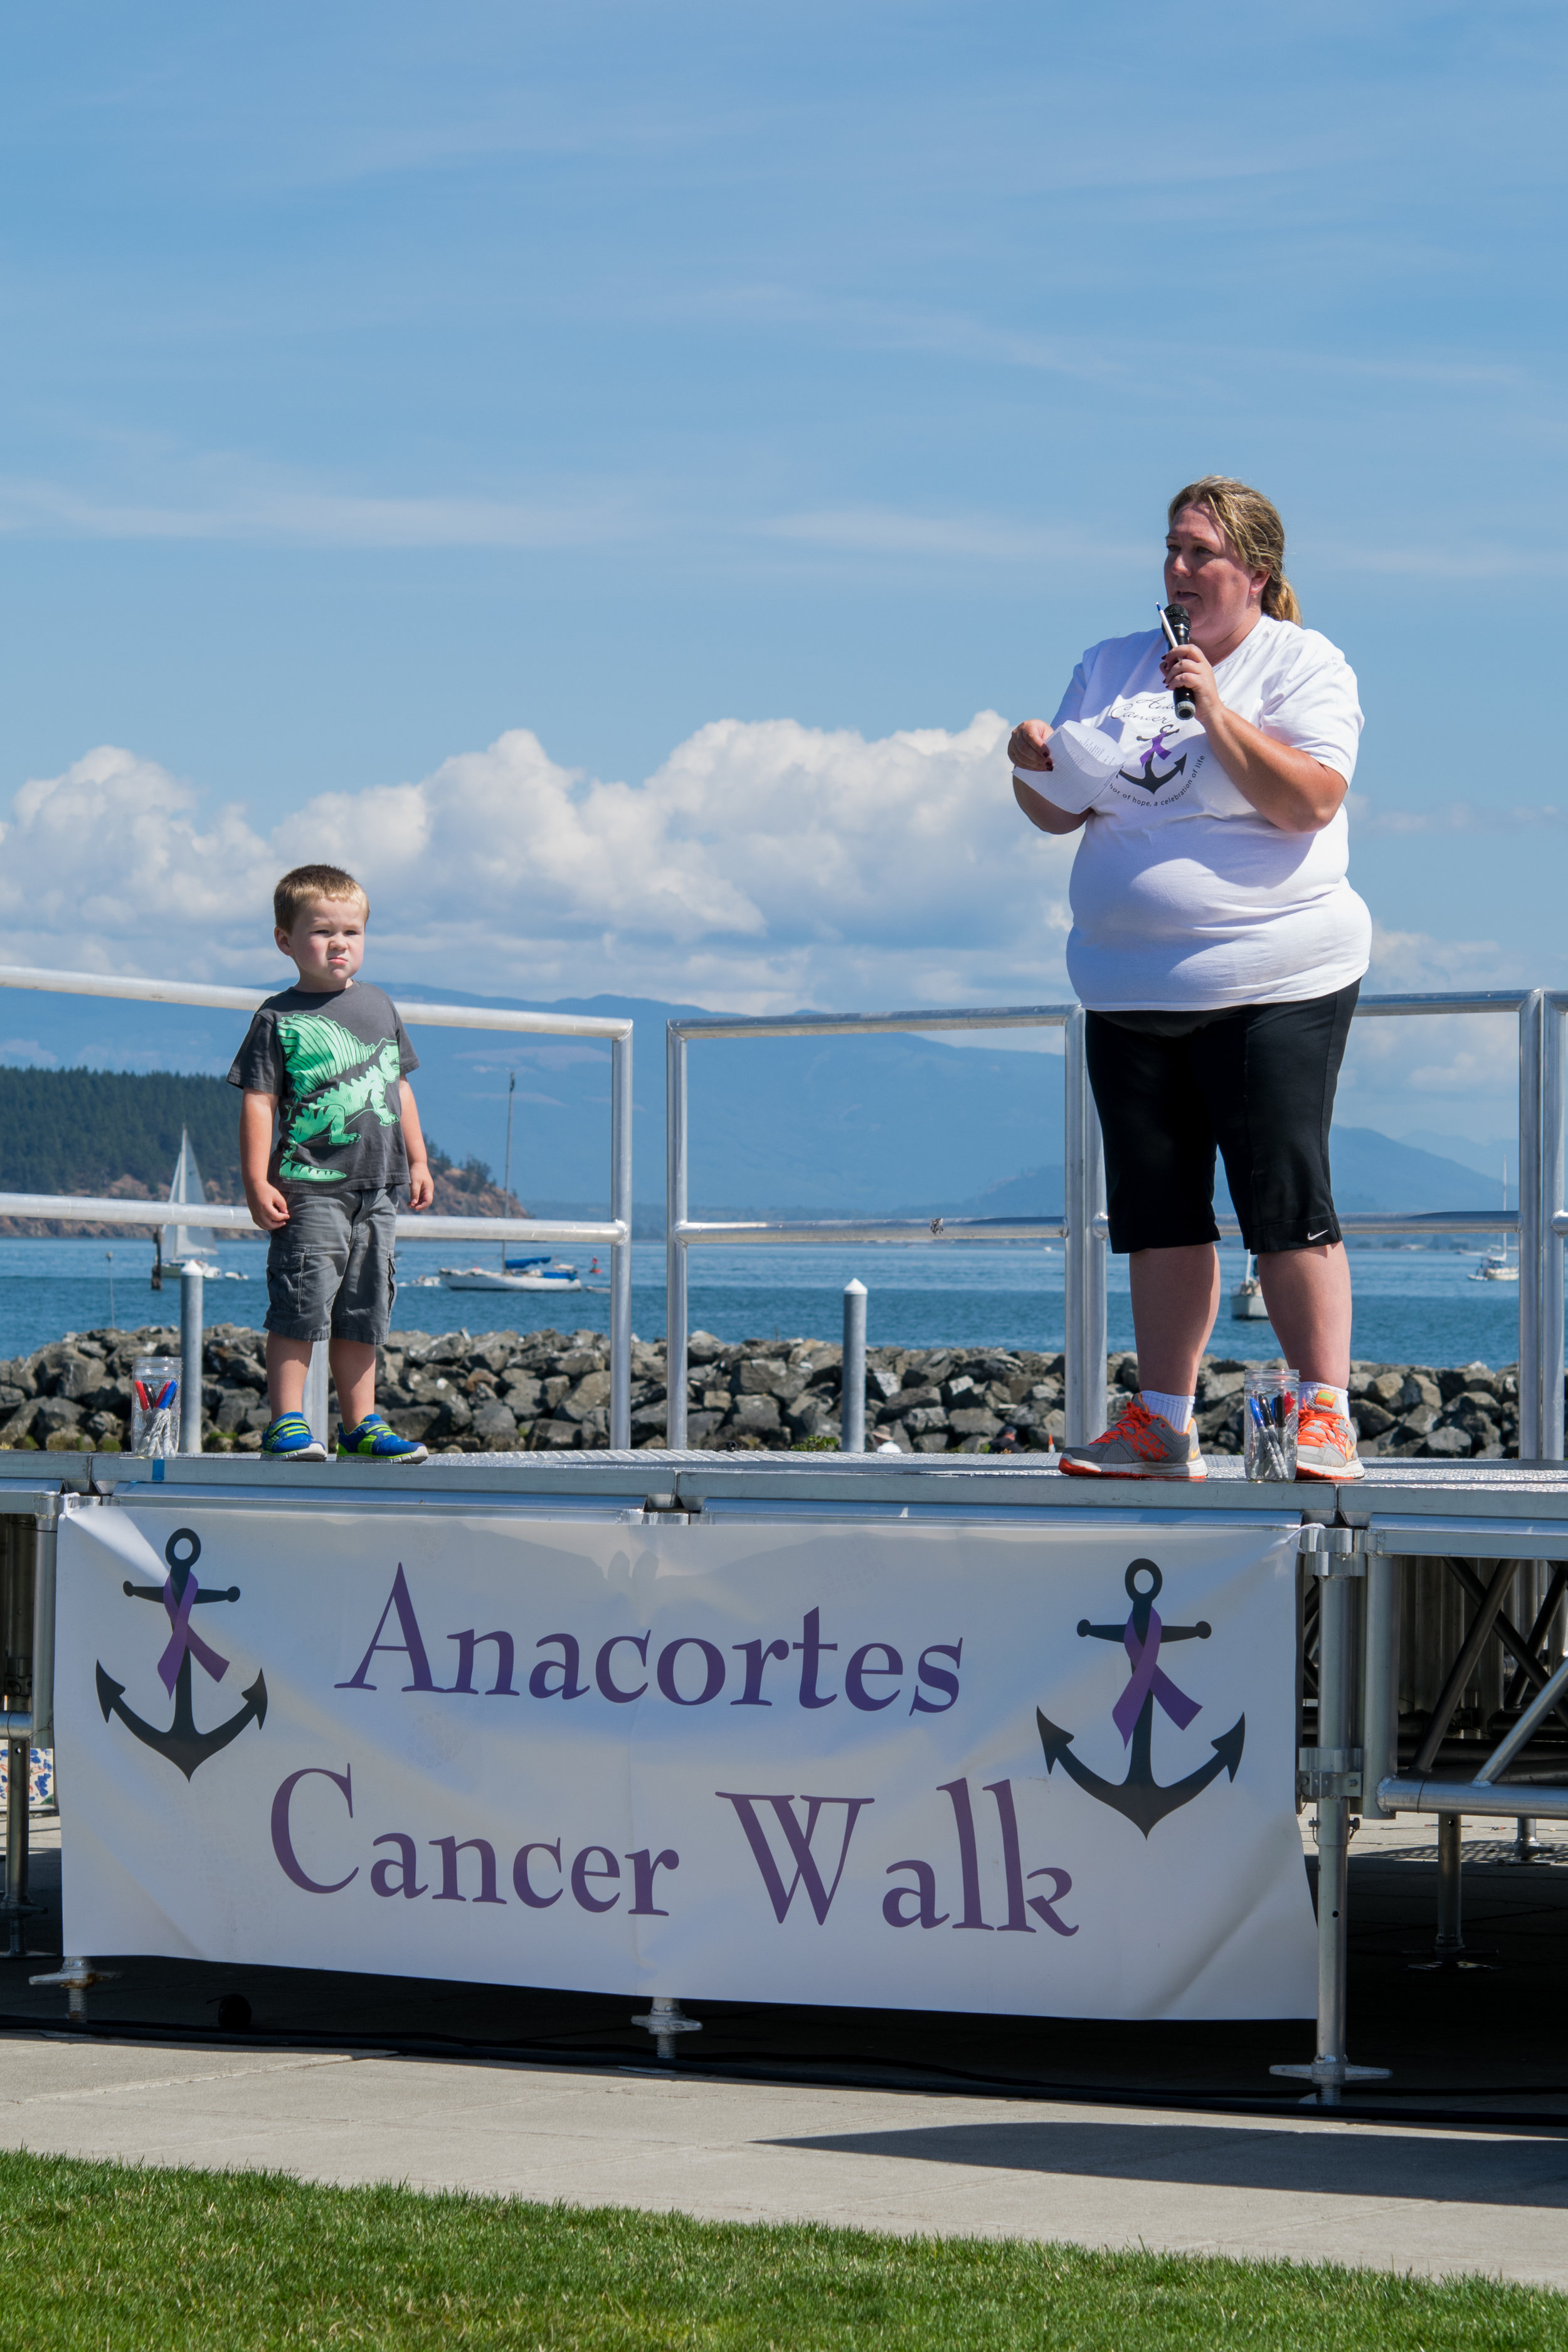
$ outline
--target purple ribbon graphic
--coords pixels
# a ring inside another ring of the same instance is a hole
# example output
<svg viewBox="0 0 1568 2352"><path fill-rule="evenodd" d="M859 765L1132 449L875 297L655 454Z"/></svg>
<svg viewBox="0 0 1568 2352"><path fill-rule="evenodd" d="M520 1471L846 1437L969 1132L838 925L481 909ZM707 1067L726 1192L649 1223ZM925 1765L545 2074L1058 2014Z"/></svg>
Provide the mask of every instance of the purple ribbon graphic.
<svg viewBox="0 0 1568 2352"><path fill-rule="evenodd" d="M183 1595L175 1601L173 1577L166 1578L163 1591L163 1602L171 1621L172 1635L157 1668L167 1691L173 1696L180 1666L187 1652L194 1656L215 1681L221 1681L230 1663L209 1646L190 1626L190 1613L197 1596L198 1580L193 1567L187 1576Z"/></svg>
<svg viewBox="0 0 1568 2352"><path fill-rule="evenodd" d="M1131 1614L1123 1632L1123 1641L1132 1669L1130 1680L1112 1709L1113 1720L1126 1745L1130 1743L1137 1718L1151 1692L1179 1729L1185 1729L1202 1707L1184 1694L1157 1664L1163 1626L1157 1612L1150 1608L1147 1638L1140 1644Z"/></svg>

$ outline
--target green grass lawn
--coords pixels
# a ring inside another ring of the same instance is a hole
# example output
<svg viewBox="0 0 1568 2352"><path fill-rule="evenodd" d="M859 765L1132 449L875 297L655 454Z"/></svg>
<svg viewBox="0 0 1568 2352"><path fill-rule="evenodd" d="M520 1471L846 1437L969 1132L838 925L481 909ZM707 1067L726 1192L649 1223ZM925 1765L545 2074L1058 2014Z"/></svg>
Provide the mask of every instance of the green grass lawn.
<svg viewBox="0 0 1568 2352"><path fill-rule="evenodd" d="M0 2154L0 2345L24 2352L161 2352L161 2347L919 2347L1136 2352L1146 2347L1395 2347L1395 2351L1568 2347L1568 2298L1470 2279L1438 2284L1322 2267L1082 2252L1058 2246L883 2238L851 2231L710 2224L612 2210L584 2210L384 2189L321 2189L276 2175L155 2171L47 2158Z"/></svg>

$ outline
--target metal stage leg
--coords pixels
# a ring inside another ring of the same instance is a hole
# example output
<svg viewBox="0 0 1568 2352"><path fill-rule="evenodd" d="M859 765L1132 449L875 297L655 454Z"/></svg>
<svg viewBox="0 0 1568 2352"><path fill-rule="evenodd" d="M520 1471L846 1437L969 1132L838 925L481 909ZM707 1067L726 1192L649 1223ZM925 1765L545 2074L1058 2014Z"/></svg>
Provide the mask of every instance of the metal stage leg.
<svg viewBox="0 0 1568 2352"><path fill-rule="evenodd" d="M1535 1817L1521 1815L1517 1824L1514 1850L1509 1859L1511 1864L1531 1864L1540 1860L1545 1851L1536 1832Z"/></svg>
<svg viewBox="0 0 1568 2352"><path fill-rule="evenodd" d="M1303 1528L1302 1539L1320 1583L1318 1748L1302 1750L1299 1786L1317 1802L1319 1860L1317 1914L1318 2014L1316 2053L1310 2065L1274 2065L1271 2074L1312 2083L1309 2101L1326 2107L1340 2105L1346 2083L1387 2078L1388 2069L1351 2065L1347 2059L1348 1862L1352 1799L1360 1797L1364 1754L1353 1743L1357 1696L1354 1685L1358 1604L1365 1587L1366 1554L1353 1550L1356 1536L1352 1528Z"/></svg>
<svg viewBox="0 0 1568 2352"><path fill-rule="evenodd" d="M1448 1812L1438 1815L1437 1838L1438 1860L1438 1912L1435 1950L1439 1957L1456 1956L1465 1948L1462 1928L1462 1818L1458 1813Z"/></svg>
<svg viewBox="0 0 1568 2352"><path fill-rule="evenodd" d="M26 1953L26 1919L41 1907L28 1899L28 1822L31 1734L7 1741L6 1874L5 1917L8 1934L7 1959L25 1958Z"/></svg>
<svg viewBox="0 0 1568 2352"><path fill-rule="evenodd" d="M672 2064L677 2061L679 2035L701 2032L701 2022L684 2016L679 2000L668 1997L654 1996L651 2000L649 2012L635 2016L630 2021L654 2035L658 2063Z"/></svg>
<svg viewBox="0 0 1568 2352"><path fill-rule="evenodd" d="M6 1959L26 1958L26 1921L44 1908L29 1896L29 1824L31 1747L38 1725L37 1661L39 1606L44 1582L39 1568L47 1567L50 1613L47 1667L52 1699L52 1593L55 1538L53 1517L48 1518L47 1543L39 1521L10 1519L5 1522L5 1680L8 1717L0 1716L0 1737L5 1737L7 1767L5 1899Z"/></svg>
<svg viewBox="0 0 1568 2352"><path fill-rule="evenodd" d="M34 1986L60 1987L68 1991L68 2023L74 2028L82 2029L87 2025L86 1992L96 1984L118 1979L121 1971L99 1969L87 1957L66 1958L59 1970L30 1977L29 1983Z"/></svg>

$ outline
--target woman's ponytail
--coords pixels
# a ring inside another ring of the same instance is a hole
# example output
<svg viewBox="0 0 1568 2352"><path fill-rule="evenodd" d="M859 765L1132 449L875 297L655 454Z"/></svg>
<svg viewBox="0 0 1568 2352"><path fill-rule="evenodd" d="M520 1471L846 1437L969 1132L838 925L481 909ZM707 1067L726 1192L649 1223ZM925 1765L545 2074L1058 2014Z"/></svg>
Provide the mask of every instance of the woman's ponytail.
<svg viewBox="0 0 1568 2352"><path fill-rule="evenodd" d="M1172 527L1184 507L1205 507L1239 560L1250 570L1267 570L1268 579L1262 593L1262 610L1267 616L1302 626L1302 616L1297 597L1284 572L1285 534L1281 518L1273 504L1259 492L1234 478L1209 477L1185 486L1171 499L1167 515Z"/></svg>

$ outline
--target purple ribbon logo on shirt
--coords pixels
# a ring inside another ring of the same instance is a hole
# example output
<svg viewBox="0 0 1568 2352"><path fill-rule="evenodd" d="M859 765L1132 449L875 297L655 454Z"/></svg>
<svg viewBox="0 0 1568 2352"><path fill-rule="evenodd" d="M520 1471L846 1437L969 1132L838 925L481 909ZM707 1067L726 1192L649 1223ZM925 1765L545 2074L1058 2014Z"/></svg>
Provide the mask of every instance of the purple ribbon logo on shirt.
<svg viewBox="0 0 1568 2352"><path fill-rule="evenodd" d="M1187 754L1184 752L1163 773L1158 772L1154 762L1168 755L1163 727L1140 756L1139 769L1134 771L1124 768L1118 772L1121 779L1142 787L1153 795L1164 785L1185 770Z"/></svg>
<svg viewBox="0 0 1568 2352"><path fill-rule="evenodd" d="M1162 1645L1173 1642L1210 1639L1213 1628L1204 1620L1190 1625L1166 1625L1152 1605L1163 1584L1163 1571L1151 1560L1142 1558L1130 1564L1123 1582L1131 1606L1126 1621L1104 1624L1079 1622L1078 1636L1113 1643L1125 1651L1131 1670L1129 1680L1110 1707L1111 1719L1131 1754L1125 1780L1114 1784L1095 1772L1072 1752L1073 1733L1053 1723L1037 1708L1037 1718L1049 1773L1058 1763L1086 1793L1131 1820L1146 1838L1166 1814L1191 1801L1225 1769L1234 1782L1245 1743L1245 1716L1212 1744L1212 1758L1182 1779L1163 1786L1154 1779L1152 1750L1156 1706L1179 1731L1185 1731L1202 1710L1201 1705L1180 1688L1159 1663Z"/></svg>
<svg viewBox="0 0 1568 2352"><path fill-rule="evenodd" d="M205 1732L198 1729L194 1716L192 1661L196 1660L214 1683L222 1681L230 1664L191 1626L191 1613L196 1605L239 1601L239 1588L215 1589L200 1586L195 1570L203 1549L198 1536L189 1528L174 1530L164 1548L168 1574L161 1584L137 1585L127 1580L121 1587L126 1596L162 1604L172 1629L156 1670L174 1701L174 1719L165 1730L147 1722L124 1703L124 1685L110 1678L100 1662L96 1668L97 1692L104 1720L117 1716L136 1738L176 1765L188 1780L201 1764L232 1741L253 1719L259 1728L266 1717L268 1696L262 1673L244 1693L245 1705L226 1721Z"/></svg>

